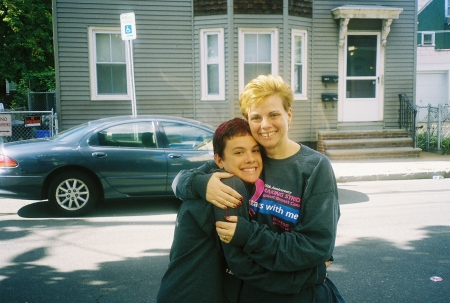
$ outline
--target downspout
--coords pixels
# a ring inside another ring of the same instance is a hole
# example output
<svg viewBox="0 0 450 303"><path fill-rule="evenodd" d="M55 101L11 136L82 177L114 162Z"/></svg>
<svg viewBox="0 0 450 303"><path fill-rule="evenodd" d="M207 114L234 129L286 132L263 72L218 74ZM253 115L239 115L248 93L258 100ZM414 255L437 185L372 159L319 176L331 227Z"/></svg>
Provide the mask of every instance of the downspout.
<svg viewBox="0 0 450 303"><path fill-rule="evenodd" d="M192 1L191 10L191 43L192 63L192 85L193 103L194 119L197 119L197 114L196 107L197 101L195 77L195 66L196 68L195 61L196 63L195 57L196 59L195 50L195 46L194 19L194 1ZM184 114L182 110L181 116L184 117Z"/></svg>
<svg viewBox="0 0 450 303"><path fill-rule="evenodd" d="M310 140L317 142L318 140L317 135L317 131L315 131L315 127L313 124L314 119L313 104L314 97L313 84L314 78L313 80L314 62L313 58L312 50L315 46L315 36L314 32L315 26L314 9L314 0L312 3L312 21L311 32L308 36L308 41L312 41L307 45L308 50L307 65L308 69L307 74L307 80L308 82L307 87L309 87L307 94L309 102L310 112ZM308 93L309 90L309 95Z"/></svg>
<svg viewBox="0 0 450 303"><path fill-rule="evenodd" d="M235 65L234 58L234 17L233 4L233 0L227 0L227 5L228 27L228 64L225 64L225 73L227 73L226 67L228 66L228 85L229 87L228 92L225 85L225 100L229 100L229 113L230 113L229 117L230 119L235 116L234 111L235 93L236 95L234 82L235 74L234 63ZM236 93L238 97L236 101L237 103L239 96L239 92Z"/></svg>
<svg viewBox="0 0 450 303"><path fill-rule="evenodd" d="M417 120L416 94L417 88L416 90L417 72L417 47L418 43L417 39L418 21L418 13L415 13L414 24L414 41L413 39L414 46L414 50L413 71L414 69L413 78L413 99L412 97L414 108L414 115L413 136L413 147L416 148L417 146L417 137L416 118ZM418 11L418 1L415 1L414 13ZM440 146L440 142L438 146L439 148Z"/></svg>
<svg viewBox="0 0 450 303"><path fill-rule="evenodd" d="M56 96L56 109L53 110L57 113L57 125L61 125L61 111L60 90L59 57L58 38L57 40L58 26L57 17L56 0L52 0L52 8L53 30L53 41L55 72L55 84L56 92L55 90Z"/></svg>
<svg viewBox="0 0 450 303"><path fill-rule="evenodd" d="M418 43L417 39L418 21L418 13L414 13L414 33L413 35L414 37L413 41L414 45L414 51L413 70L414 70L413 77L413 93L412 98L413 102L412 102L415 106L416 102L416 91L417 71L417 47ZM415 1L415 3L414 12L418 12L418 1ZM413 138L414 140L417 138ZM425 4L428 5L429 3ZM416 125L413 126L416 127Z"/></svg>
<svg viewBox="0 0 450 303"><path fill-rule="evenodd" d="M284 0L283 3L283 79L287 80L291 78L292 73L288 73L289 69L288 61L288 53L289 31L288 25L289 11L289 0ZM293 81L288 81L286 82L290 83Z"/></svg>

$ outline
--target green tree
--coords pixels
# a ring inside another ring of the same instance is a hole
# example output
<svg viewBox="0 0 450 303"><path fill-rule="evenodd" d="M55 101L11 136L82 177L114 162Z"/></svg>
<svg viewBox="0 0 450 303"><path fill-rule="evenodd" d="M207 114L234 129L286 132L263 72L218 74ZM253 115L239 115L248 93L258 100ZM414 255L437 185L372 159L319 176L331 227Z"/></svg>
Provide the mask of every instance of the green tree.
<svg viewBox="0 0 450 303"><path fill-rule="evenodd" d="M52 0L3 0L0 9L0 46L0 74L4 80L17 82L19 96L23 90L29 89L32 91L52 91L55 87L53 43L52 12Z"/></svg>

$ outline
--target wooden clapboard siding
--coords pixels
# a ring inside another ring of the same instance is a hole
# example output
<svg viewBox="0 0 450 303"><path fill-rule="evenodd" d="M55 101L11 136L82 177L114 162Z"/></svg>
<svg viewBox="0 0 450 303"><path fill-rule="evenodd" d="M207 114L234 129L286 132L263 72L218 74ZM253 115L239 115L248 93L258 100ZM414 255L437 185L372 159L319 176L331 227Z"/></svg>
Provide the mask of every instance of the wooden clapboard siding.
<svg viewBox="0 0 450 303"><path fill-rule="evenodd" d="M313 110L311 100L313 80L312 82L311 72L312 70L311 61L313 56L311 40L312 42L312 18L307 18L295 17L289 16L289 30L285 33L288 37L288 44L286 45L288 56L283 59L287 61L286 65L288 68L283 74L284 79L290 83L291 83L291 56L292 34L292 29L301 30L307 30L307 60L306 64L307 70L306 74L307 76L306 90L307 100L294 100L293 109L293 118L289 132L289 136L296 141L314 141L311 138L313 132L311 123ZM281 54L279 58L283 58Z"/></svg>
<svg viewBox="0 0 450 303"><path fill-rule="evenodd" d="M89 120L107 116L131 114L131 100L95 101L90 100L89 75L88 26L120 27L120 14L133 11L136 16L136 31L138 38L133 43L137 110L138 114L171 114L192 118L194 115L192 79L193 75L192 18L192 2L183 0L153 1L128 1L108 0L103 1L55 0L54 5L57 39L57 73L58 77L61 127L64 129Z"/></svg>
<svg viewBox="0 0 450 303"><path fill-rule="evenodd" d="M337 104L326 104L321 101L321 93L337 93L338 89L337 84L330 84L324 85L321 80L322 75L338 75L338 44L339 22L332 18L331 9L341 5L335 1L314 1L313 8L313 25L310 42L311 46L311 76L312 86L311 93L309 97L312 109L311 116L311 132L308 138L311 141L317 141L316 134L319 129L335 129L337 126Z"/></svg>
<svg viewBox="0 0 450 303"><path fill-rule="evenodd" d="M229 59L228 52L229 52L228 39L229 35L228 30L228 19L227 15L220 14L222 15L195 17L194 36L194 45L195 49L194 56L194 65L195 75L194 79L195 93L195 118L211 125L217 126L222 122L231 118L230 111L230 101L229 103L230 92L228 83L229 71L227 63ZM213 28L222 28L224 32L225 80L225 100L202 100L201 85L201 69L200 46L200 29L210 29Z"/></svg>
<svg viewBox="0 0 450 303"><path fill-rule="evenodd" d="M415 4L411 1L392 1L388 0L382 1L345 1L345 3L336 3L336 1L315 1L313 7L314 24L311 41L313 45L311 62L313 87L312 101L314 105L312 128L316 130L321 129L336 129L338 124L337 117L337 103L332 109L332 104L327 104L327 109L321 101L321 94L328 92L337 93L337 85L329 84L325 87L321 80L322 74L338 74L338 46L339 22L331 17L331 9L343 5L378 5L404 8L399 18L393 21L389 35L387 39L385 69L385 90L384 97L385 101L384 126L389 128L398 127L398 94L403 92L413 97L415 49L414 44L415 30ZM373 23L368 22L368 28L357 28L367 30L373 28ZM348 26L351 28L352 20Z"/></svg>
<svg viewBox="0 0 450 303"><path fill-rule="evenodd" d="M278 66L278 74L284 78L283 63L284 58L282 57L283 51L283 39L284 31L282 30L283 26L283 22L282 15L265 15L235 14L234 17L234 67L235 74L234 72L235 83L234 81L233 109L234 115L240 117L242 116L239 106L239 93L240 95L239 86L239 52L238 37L240 28L259 28L263 29L274 28L278 28L278 59L279 57Z"/></svg>
<svg viewBox="0 0 450 303"><path fill-rule="evenodd" d="M415 69L415 59L416 37L415 31L417 16L416 4L412 3L407 0L399 0L397 1L384 1L386 6L400 7L404 8L398 19L392 23L390 33L387 39L386 52L385 75L385 108L384 123L386 128L398 128L399 93L404 93L413 101L414 93Z"/></svg>
<svg viewBox="0 0 450 303"><path fill-rule="evenodd" d="M91 101L90 96L89 77L88 26L120 27L120 13L135 11L138 40L133 41L136 93L138 114L168 114L197 119L215 126L227 119L242 116L238 105L239 93L239 49L238 36L239 28L278 28L278 74L291 83L291 30L296 29L307 31L307 100L294 100L293 110L294 116L289 135L295 141L317 141L317 130L331 130L340 127L337 118L338 104L321 102L321 93L338 93L337 84L322 84L321 77L326 74L338 75L339 57L339 20L334 20L331 9L345 5L377 5L404 8L399 18L392 23L386 46L384 106L385 110L383 128L394 128L398 126L398 93L405 93L413 100L415 53L416 2L409 0L383 0L379 1L359 0L338 1L333 0L295 1L301 11L293 15L273 14L268 11L261 15L247 6L247 10L237 14L231 7L226 15L223 8L225 1L213 1L209 2L180 0L157 1L81 0L53 0L54 6L56 66L60 120L63 129L88 120L114 115L131 114L130 100L112 101ZM201 100L200 29L223 28L225 53L225 100ZM381 30L381 20L351 20L350 27L367 30ZM199 14L194 16L194 6ZM291 2L284 0L285 5ZM250 1L240 1L244 4Z"/></svg>

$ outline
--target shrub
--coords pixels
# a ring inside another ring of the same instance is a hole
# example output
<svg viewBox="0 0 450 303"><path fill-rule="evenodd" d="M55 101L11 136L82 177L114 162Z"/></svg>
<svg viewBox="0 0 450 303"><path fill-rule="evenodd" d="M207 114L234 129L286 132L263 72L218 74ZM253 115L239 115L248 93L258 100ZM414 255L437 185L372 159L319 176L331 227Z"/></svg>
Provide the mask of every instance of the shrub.
<svg viewBox="0 0 450 303"><path fill-rule="evenodd" d="M417 146L423 150L426 151L430 151L437 150L437 136L430 136L429 145L429 149L426 148L427 144L427 135L426 133L422 133L417 136ZM440 153L443 154L450 154L450 138L444 137L442 139L441 137Z"/></svg>

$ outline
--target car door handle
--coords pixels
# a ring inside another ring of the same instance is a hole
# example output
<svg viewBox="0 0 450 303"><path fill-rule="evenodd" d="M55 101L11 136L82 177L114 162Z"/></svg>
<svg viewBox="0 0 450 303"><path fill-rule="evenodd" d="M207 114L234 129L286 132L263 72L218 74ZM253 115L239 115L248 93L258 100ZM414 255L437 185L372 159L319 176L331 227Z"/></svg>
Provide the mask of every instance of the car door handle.
<svg viewBox="0 0 450 303"><path fill-rule="evenodd" d="M168 157L172 159L179 158L181 158L183 156L179 154L169 154Z"/></svg>
<svg viewBox="0 0 450 303"><path fill-rule="evenodd" d="M96 152L92 153L92 156L98 158L103 158L107 156L108 155L104 152Z"/></svg>

